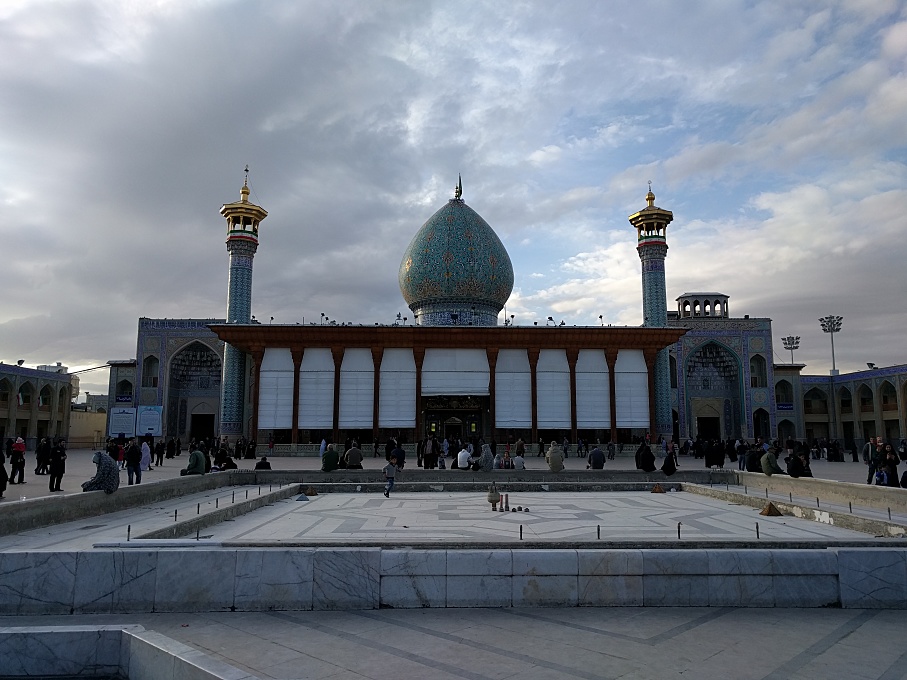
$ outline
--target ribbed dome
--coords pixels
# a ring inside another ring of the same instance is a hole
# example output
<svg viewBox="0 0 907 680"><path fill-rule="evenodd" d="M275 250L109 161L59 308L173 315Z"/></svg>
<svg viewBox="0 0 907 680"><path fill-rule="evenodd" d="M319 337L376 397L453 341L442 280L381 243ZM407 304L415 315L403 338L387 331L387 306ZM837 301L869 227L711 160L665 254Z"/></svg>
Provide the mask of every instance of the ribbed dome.
<svg viewBox="0 0 907 680"><path fill-rule="evenodd" d="M460 198L451 200L426 221L405 251L399 272L399 284L404 298L420 324L443 325L451 324L496 325L498 314L510 296L514 281L512 264L505 248L491 227Z"/></svg>

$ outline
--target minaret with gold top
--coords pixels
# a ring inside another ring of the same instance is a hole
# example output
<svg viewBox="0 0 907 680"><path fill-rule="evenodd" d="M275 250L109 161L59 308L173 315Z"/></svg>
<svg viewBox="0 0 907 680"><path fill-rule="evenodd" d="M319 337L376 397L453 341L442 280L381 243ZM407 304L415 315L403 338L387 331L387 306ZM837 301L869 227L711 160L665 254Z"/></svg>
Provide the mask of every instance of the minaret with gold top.
<svg viewBox="0 0 907 680"><path fill-rule="evenodd" d="M655 206L655 197L649 181L649 190L646 196L647 207L629 216L630 223L637 229L638 243L637 250L642 263L643 327L667 327L667 304L664 263L667 255L666 229L673 219L672 212ZM673 435L673 426L671 410L669 349L665 348L658 352L654 366L655 408L655 434L670 440Z"/></svg>
<svg viewBox="0 0 907 680"><path fill-rule="evenodd" d="M239 201L223 205L220 212L227 220L227 251L229 255L229 273L227 307L227 323L247 324L251 322L252 280L253 259L258 247L259 223L268 215L265 210L249 201L248 170L246 165L244 183L240 191L241 197ZM236 437L243 434L245 390L246 355L228 344L225 348L221 393L220 436ZM257 433L250 433L251 438L255 437Z"/></svg>

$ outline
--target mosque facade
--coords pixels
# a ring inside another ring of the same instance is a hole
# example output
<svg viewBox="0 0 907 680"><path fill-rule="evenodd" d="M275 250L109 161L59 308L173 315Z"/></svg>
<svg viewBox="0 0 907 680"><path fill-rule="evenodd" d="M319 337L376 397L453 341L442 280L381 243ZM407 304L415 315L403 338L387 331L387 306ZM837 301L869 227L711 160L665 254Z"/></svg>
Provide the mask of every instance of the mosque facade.
<svg viewBox="0 0 907 680"><path fill-rule="evenodd" d="M513 289L514 273L506 248L488 223L462 199L462 188L421 226L404 252L398 272L400 290L412 314L390 325L262 325L251 315L252 266L265 209L250 203L247 181L237 202L224 204L229 262L228 305L226 319L140 319L136 359L111 362L107 433L116 435L132 411L136 433L151 432L157 410L157 435L183 438L218 435L274 442L278 452L309 453L323 440L385 441L392 436L411 442L428 435L507 441L575 440L628 442L642 436L674 438L840 438L846 445L861 446L867 436L905 437L907 366L871 370L862 376L801 376L802 364L773 363L772 319L730 316L728 296L717 292L685 293L676 299L676 311L667 310L665 264L668 247L666 232L674 214L657 206L650 188L645 207L630 216L641 261L643 326L520 326L498 318Z"/></svg>
<svg viewBox="0 0 907 680"><path fill-rule="evenodd" d="M638 232L640 256L654 275L644 278L643 287L649 319L644 327L523 327L497 323L500 314L513 289L514 275L509 255L491 226L462 199L462 183L453 197L423 224L406 249L397 275L401 292L412 314L412 323L386 326L264 325L237 320L210 326L222 341L249 356L249 436L261 440L267 437L290 450L323 440L385 441L390 435L411 442L428 435L503 441L521 439L530 442L570 439L629 441L633 437L670 435L670 417L656 418L657 413L670 414L667 348L685 333L684 328L667 326L664 295L665 228L671 214L654 206L654 194L647 195L648 207L630 217ZM226 391L230 379L225 368L223 384Z"/></svg>

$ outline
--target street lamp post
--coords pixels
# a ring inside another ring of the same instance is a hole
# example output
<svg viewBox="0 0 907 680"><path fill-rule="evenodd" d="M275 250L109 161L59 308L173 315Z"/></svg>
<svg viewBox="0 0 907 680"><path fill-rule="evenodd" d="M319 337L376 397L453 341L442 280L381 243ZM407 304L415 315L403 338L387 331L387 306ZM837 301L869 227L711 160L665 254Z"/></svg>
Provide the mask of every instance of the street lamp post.
<svg viewBox="0 0 907 680"><path fill-rule="evenodd" d="M831 338L832 361L833 363L831 373L833 376L838 374L835 363L834 344L834 334L841 331L843 318L842 316L829 315L819 319L820 324L824 332L830 334Z"/></svg>
<svg viewBox="0 0 907 680"><path fill-rule="evenodd" d="M791 351L791 364L795 363L794 362L794 358L793 351L799 349L800 336L787 336L782 338L782 342L785 349Z"/></svg>
<svg viewBox="0 0 907 680"><path fill-rule="evenodd" d="M831 435L830 439L834 442L837 438L837 399L835 393L834 382L834 378L838 373L836 367L834 349L834 334L841 331L843 317L838 315L829 315L819 319L823 332L830 334L832 354L832 367L829 378L830 379L829 400L831 404L830 412L831 418Z"/></svg>

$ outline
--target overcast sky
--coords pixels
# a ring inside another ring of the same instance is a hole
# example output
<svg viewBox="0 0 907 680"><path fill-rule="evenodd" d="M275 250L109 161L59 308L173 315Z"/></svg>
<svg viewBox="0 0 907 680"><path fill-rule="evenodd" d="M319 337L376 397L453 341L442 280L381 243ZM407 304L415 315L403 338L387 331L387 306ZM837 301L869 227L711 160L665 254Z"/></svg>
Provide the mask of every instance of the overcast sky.
<svg viewBox="0 0 907 680"><path fill-rule="evenodd" d="M421 225L449 198L460 172L466 201L498 232L515 266L515 289L506 309L518 325L553 317L572 325L642 323L640 267L628 215L642 208L650 179L660 207L674 211L666 270L669 310L687 290L729 294L731 315L773 318L776 362L791 360L779 338L801 335L797 358L812 373L828 373L831 346L816 319L832 313L845 317L834 346L840 371L905 363L907 268L907 5L897 0L790 1L433 2L109 0L2 0L0 11L0 228L3 270L0 312L0 360L34 365L59 361L75 369L135 356L138 317L224 317L228 267L221 204L237 200L248 163L253 201L268 210L254 266L253 314L282 324L329 318L370 324L409 314L396 283L402 252ZM107 392L106 371L82 375L82 391Z"/></svg>

